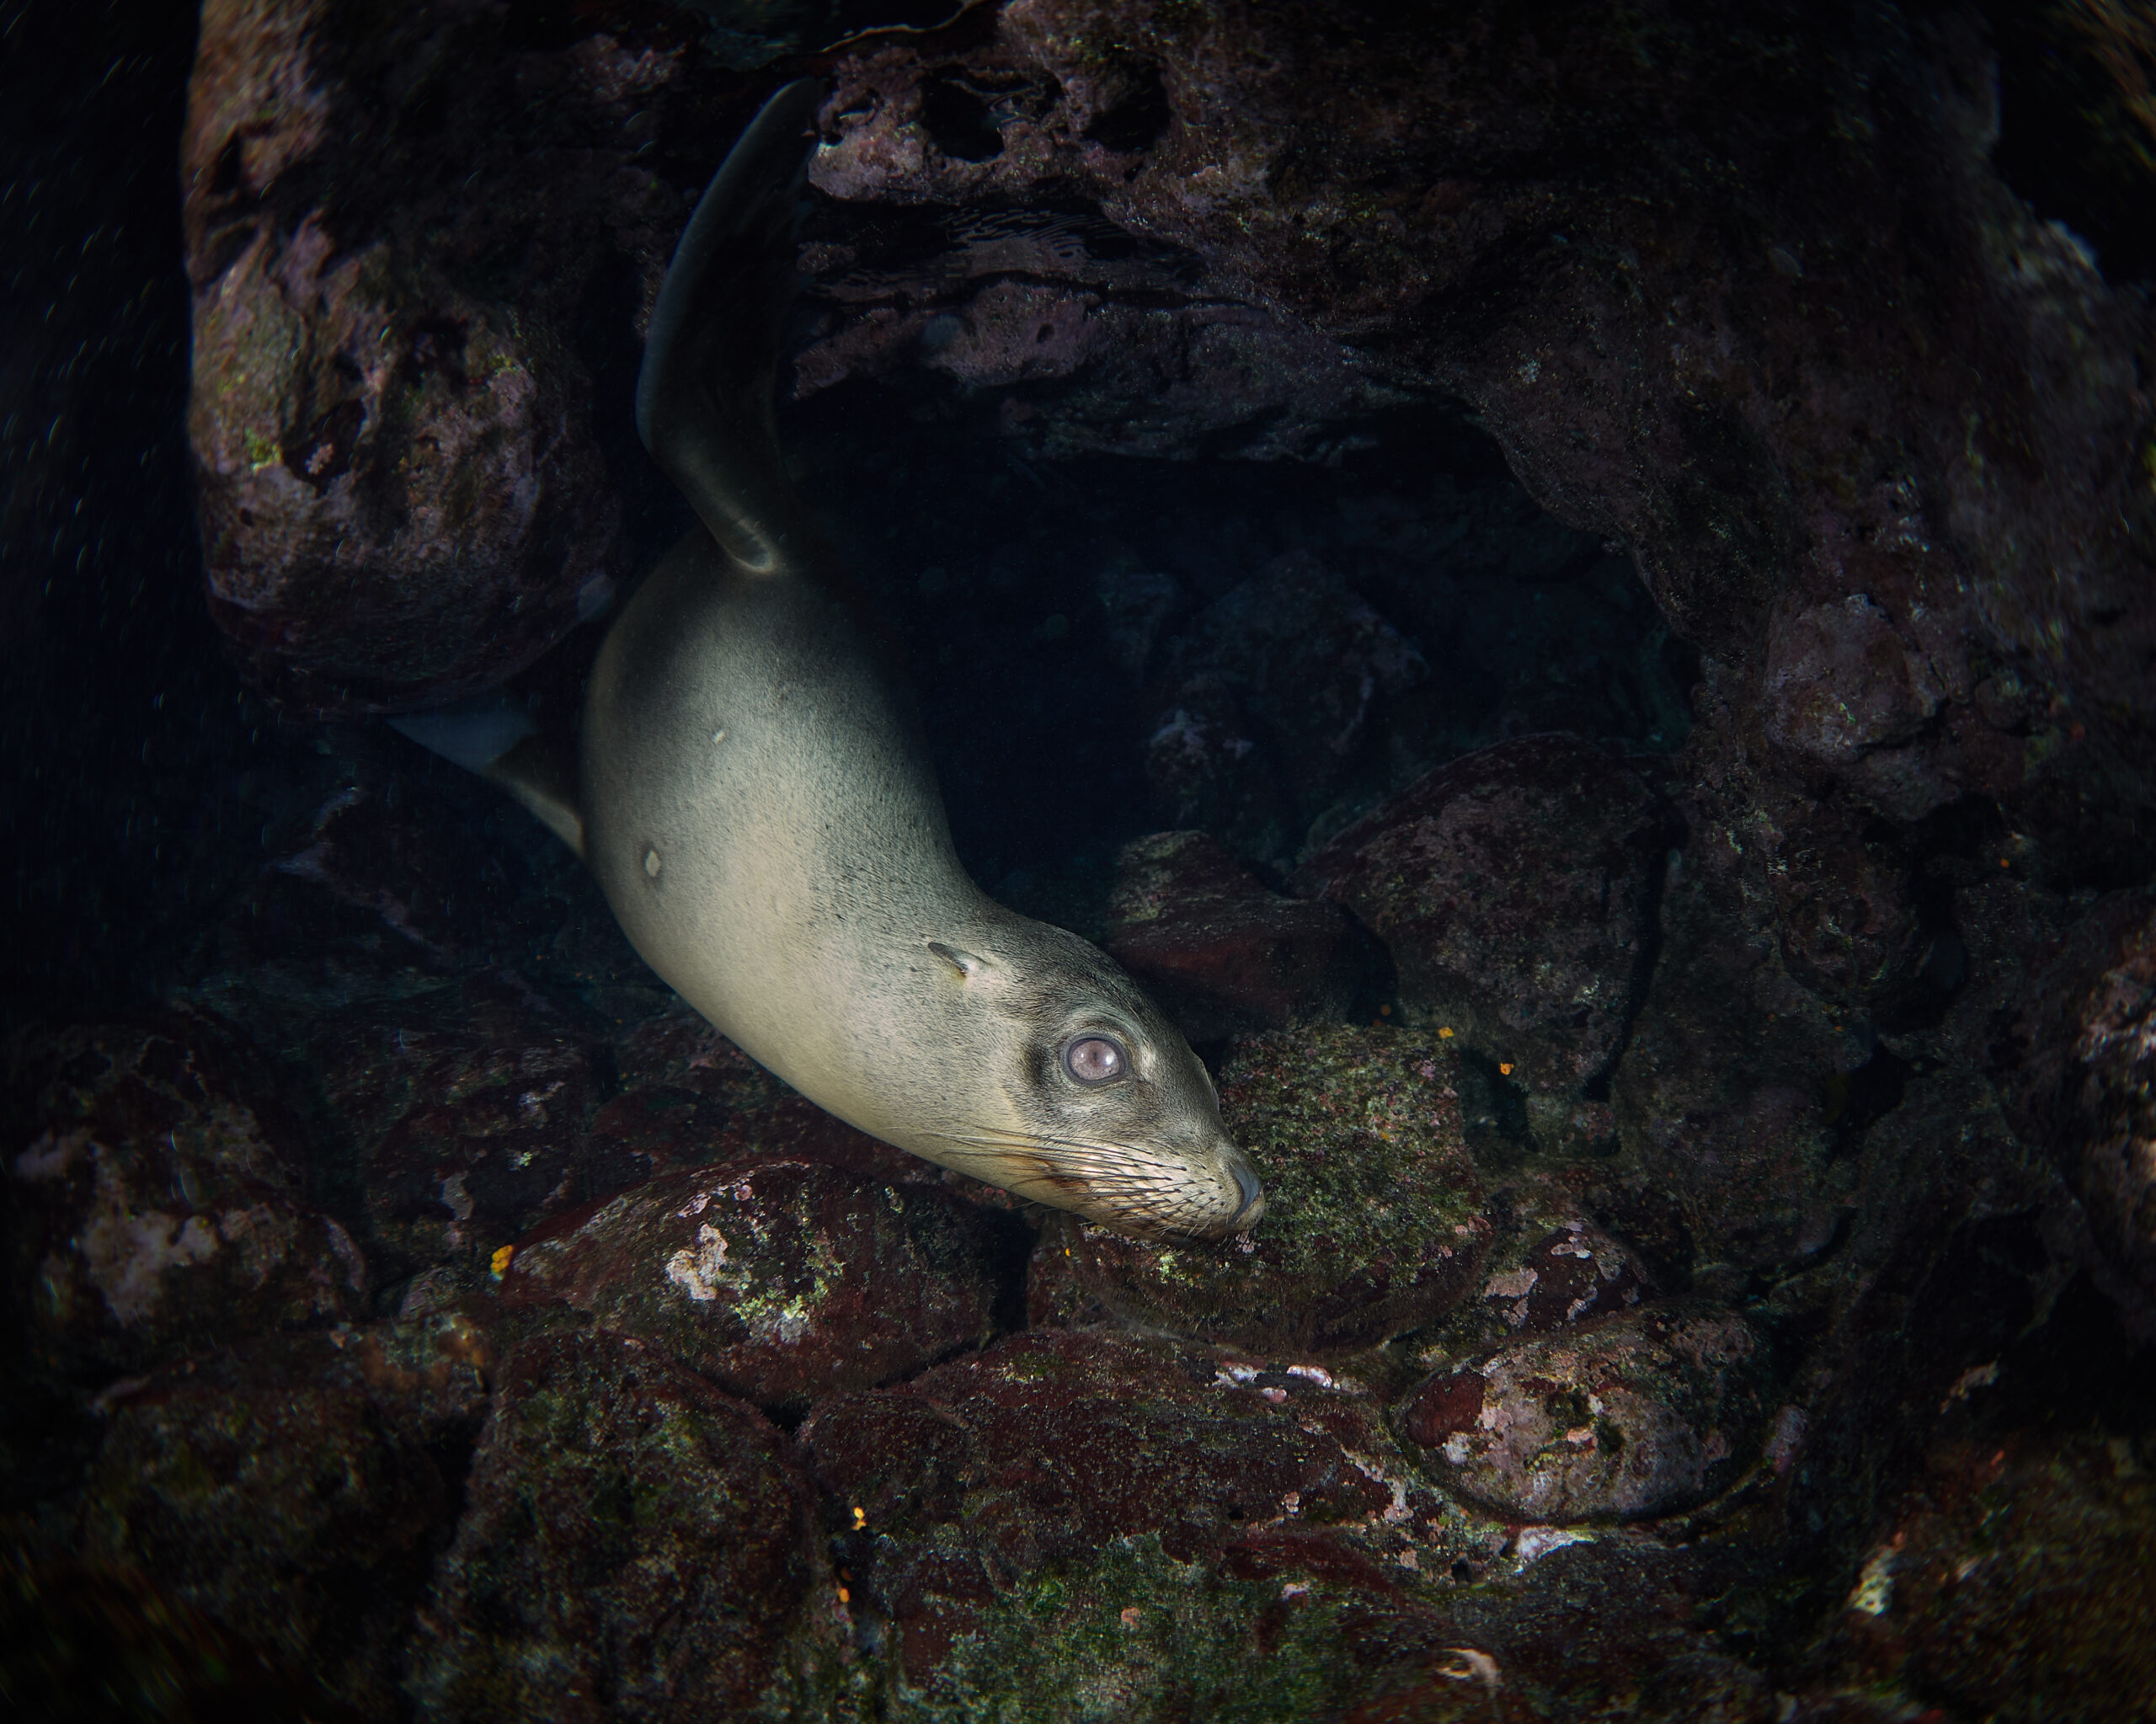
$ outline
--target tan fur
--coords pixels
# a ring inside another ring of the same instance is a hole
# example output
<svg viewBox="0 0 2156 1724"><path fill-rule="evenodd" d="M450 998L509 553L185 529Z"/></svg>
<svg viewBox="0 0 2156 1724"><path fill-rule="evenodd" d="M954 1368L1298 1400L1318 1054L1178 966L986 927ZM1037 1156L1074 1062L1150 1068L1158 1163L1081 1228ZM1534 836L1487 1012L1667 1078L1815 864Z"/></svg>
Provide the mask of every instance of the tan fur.
<svg viewBox="0 0 2156 1724"><path fill-rule="evenodd" d="M823 1107L873 1135L1035 1200L1142 1236L1218 1235L1253 1224L1264 1207L1254 1175L1225 1134L1210 1081L1180 1035L1104 954L1073 934L1018 916L982 894L958 862L935 782L891 677L835 578L824 578L811 552L753 573L697 529L654 573L608 635L587 696L579 777L585 857L631 940L654 969L744 1050ZM1087 1088L1063 1070L1062 1048L1083 1030L1112 1031L1131 1053L1130 1079Z"/></svg>

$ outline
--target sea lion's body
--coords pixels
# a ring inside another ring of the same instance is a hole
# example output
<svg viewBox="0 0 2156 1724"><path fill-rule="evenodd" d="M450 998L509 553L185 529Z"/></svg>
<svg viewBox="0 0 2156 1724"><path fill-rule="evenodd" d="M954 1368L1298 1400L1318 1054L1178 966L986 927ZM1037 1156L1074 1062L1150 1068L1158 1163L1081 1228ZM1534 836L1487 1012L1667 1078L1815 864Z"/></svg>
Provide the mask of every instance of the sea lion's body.
<svg viewBox="0 0 2156 1724"><path fill-rule="evenodd" d="M981 894L961 866L894 654L780 467L770 404L778 330L792 290L792 219L814 93L798 84L776 96L728 157L683 238L654 315L638 395L639 430L703 520L640 586L605 641L588 691L573 787L522 745L475 763L416 724L412 733L501 781L580 851L635 947L667 982L744 1051L828 1110L878 1138L1033 1198L1139 1233L1218 1235L1252 1224L1263 1208L1257 1181L1224 1132L1209 1079L1177 1033L1100 951L1072 934L1017 915Z"/></svg>

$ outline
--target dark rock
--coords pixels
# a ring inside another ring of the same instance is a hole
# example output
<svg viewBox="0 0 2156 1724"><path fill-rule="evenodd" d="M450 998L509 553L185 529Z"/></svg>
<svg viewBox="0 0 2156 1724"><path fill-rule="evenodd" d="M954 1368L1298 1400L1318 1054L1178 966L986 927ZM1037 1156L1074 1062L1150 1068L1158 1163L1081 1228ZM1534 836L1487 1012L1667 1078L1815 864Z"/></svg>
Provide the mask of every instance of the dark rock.
<svg viewBox="0 0 2156 1724"><path fill-rule="evenodd" d="M1550 735L1502 744L1437 768L1341 834L1296 874L1297 888L1345 905L1388 947L1398 976L1401 999L1426 1027L1447 1028L1540 1101L1536 1127L1561 1143L1570 1134L1571 1104L1620 1052L1653 950L1656 910L1666 853L1682 832L1671 808L1634 772L1574 739Z"/></svg>
<svg viewBox="0 0 2156 1724"><path fill-rule="evenodd" d="M2057 1430L1939 1444L1911 1491L1896 1505L1838 1604L1822 1653L1833 1684L1921 1696L1959 1717L2095 1724L2143 1715L2156 1687L2156 1482L2147 1444Z"/></svg>
<svg viewBox="0 0 2156 1724"><path fill-rule="evenodd" d="M237 1635L312 1673L366 1717L404 1716L392 1673L435 1556L450 1535L464 1458L484 1410L483 1345L469 1322L451 1318L413 1326L382 1326L260 1348L195 1369L169 1369L106 1397L110 1425L88 1482L83 1548L94 1559L131 1564Z"/></svg>
<svg viewBox="0 0 2156 1724"><path fill-rule="evenodd" d="M1331 571L1305 552L1284 556L1199 612L1175 644L1151 725L1147 767L1161 812L1176 825L1203 825L1222 834L1238 856L1269 858L1298 852L1309 823L1374 769L1383 787L1385 723L1430 675L1422 652ZM1276 774L1287 829L1250 820L1267 805L1259 785ZM1211 707L1240 714L1242 734L1208 738L1201 716ZM1243 819L1222 822L1218 814L1242 804Z"/></svg>
<svg viewBox="0 0 2156 1724"><path fill-rule="evenodd" d="M494 1412L479 1446L455 1540L442 1560L410 1654L407 1686L424 1716L496 1715L546 1720L744 1716L780 1681L783 1641L801 1619L819 1568L811 1541L808 1487L786 1438L755 1412L632 1339L599 1333L531 1337L503 1359Z"/></svg>
<svg viewBox="0 0 2156 1724"><path fill-rule="evenodd" d="M1449 1489L1502 1515L1538 1523L1649 1518L1695 1506L1740 1477L1758 1449L1764 1419L1765 1348L1755 1332L1736 1313L1708 1305L1656 1305L1557 1336L1524 1341L1429 1379L1401 1405L1401 1427Z"/></svg>
<svg viewBox="0 0 2156 1724"><path fill-rule="evenodd" d="M350 1146L360 1172L367 1219L385 1266L406 1273L438 1264L481 1265L495 1249L540 1223L645 1176L648 1161L590 1155L585 1127L606 1076L603 1050L566 1023L505 989L472 988L324 1024L317 1043L327 1119Z"/></svg>
<svg viewBox="0 0 2156 1724"><path fill-rule="evenodd" d="M1073 1625L1065 1607L1091 1604L1098 1570L1131 1570L1121 1603L1137 1610L1145 1647L1194 1609L1205 1639L1219 1633L1202 1593L1161 1583L1183 1565L1349 1577L1381 1595L1412 1590L1453 1560L1438 1500L1410 1483L1368 1397L1317 1371L1267 1369L1122 1337L1075 1334L1019 1336L899 1387L825 1402L803 1428L845 1559L872 1609L895 1631L898 1666L910 1684L940 1684L939 1667L963 1659L964 1640L1028 1609L1040 1625Z"/></svg>
<svg viewBox="0 0 2156 1724"><path fill-rule="evenodd" d="M561 1300L611 1330L635 1337L744 1399L798 1412L822 1396L882 1384L990 1337L996 1302L1000 1240L983 1212L945 1192L922 1163L921 1177L891 1183L803 1161L738 1161L670 1176L635 1187L582 1220L519 1244L507 1266L503 1291L514 1298Z"/></svg>
<svg viewBox="0 0 2156 1724"><path fill-rule="evenodd" d="M2112 1278L2146 1326L2156 1327L2156 905L2145 894L2116 894L2095 906L2031 982L1993 1045L1992 1059L2009 1118L2019 1136L2046 1153L2079 1198Z"/></svg>
<svg viewBox="0 0 2156 1724"><path fill-rule="evenodd" d="M1331 1352L1362 1348L1428 1321L1473 1293L1490 1223L1483 1213L1484 1191L1464 1148L1450 1055L1417 1036L1391 1031L1317 1027L1239 1043L1219 1077L1224 1120L1263 1179L1269 1207L1255 1233L1230 1241L1167 1245L1135 1241L1094 1225L1057 1217L1036 1246L1027 1296L1033 1321L1091 1321L1096 1313L1184 1335L1273 1350Z"/></svg>
<svg viewBox="0 0 2156 1724"><path fill-rule="evenodd" d="M344 1705L303 1669L292 1668L260 1646L249 1643L132 1567L67 1560L35 1565L12 1563L0 1580L0 1679L16 1714L55 1724L104 1724L115 1718L173 1720L244 1718L259 1724L354 1724L366 1716Z"/></svg>
<svg viewBox="0 0 2156 1724"><path fill-rule="evenodd" d="M67 1371L138 1370L187 1347L267 1330L327 1324L358 1314L366 1285L366 1264L348 1233L309 1200L312 1169L292 1120L260 1074L211 1027L195 1019L22 1031L7 1046L8 1305L30 1353L45 1367Z"/></svg>
<svg viewBox="0 0 2156 1724"><path fill-rule="evenodd" d="M656 40L590 33L552 51L533 51L499 13L467 4L421 19L360 20L309 0L211 12L200 32L183 150L188 270L195 291L190 439L200 478L203 545L214 611L256 675L283 698L319 710L378 710L450 699L519 670L607 603L626 561L620 503L592 422L606 369L633 366L632 330L685 216L684 191L642 163L661 109L683 129L699 129L711 93L680 88L681 39L655 19ZM602 306L620 321L595 338Z"/></svg>
<svg viewBox="0 0 2156 1724"><path fill-rule="evenodd" d="M1108 909L1105 948L1145 987L1193 1043L1214 1041L1235 1032L1289 1028L1304 1023L1348 1020L1384 992L1382 956L1337 905L1283 898L1266 889L1205 833L1177 831L1140 838L1123 848Z"/></svg>

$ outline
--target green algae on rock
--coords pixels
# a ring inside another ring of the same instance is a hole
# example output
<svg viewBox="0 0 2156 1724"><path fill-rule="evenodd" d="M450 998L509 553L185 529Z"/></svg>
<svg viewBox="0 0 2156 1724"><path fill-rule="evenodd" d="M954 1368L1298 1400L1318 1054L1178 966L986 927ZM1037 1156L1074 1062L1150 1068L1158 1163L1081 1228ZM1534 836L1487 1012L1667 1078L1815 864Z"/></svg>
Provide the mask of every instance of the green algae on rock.
<svg viewBox="0 0 2156 1724"><path fill-rule="evenodd" d="M1084 1321L1097 1310L1124 1321L1214 1341L1289 1353L1360 1350L1431 1321L1473 1291L1483 1246L1490 1234L1482 1187L1465 1149L1451 1056L1435 1040L1393 1030L1321 1027L1238 1041L1219 1077L1224 1120L1266 1182L1268 1213L1253 1234L1225 1244L1176 1245L1137 1241L1087 1224L1052 1221L1035 1251L1027 1299L1036 1320Z"/></svg>
<svg viewBox="0 0 2156 1724"><path fill-rule="evenodd" d="M366 1717L396 1718L403 1708L393 1675L434 1561L453 1528L464 1460L486 1408L485 1342L468 1321L448 1316L426 1323L376 1325L227 1348L119 1386L106 1398L104 1438L88 1476L83 1545L90 1558L130 1565L232 1631L316 1677Z"/></svg>
<svg viewBox="0 0 2156 1724"><path fill-rule="evenodd" d="M406 1684L424 1716L562 1721L744 1716L785 1679L786 1638L800 1625L818 1567L810 1540L808 1487L787 1438L754 1410L632 1339L600 1332L534 1337L516 1345L503 1362L494 1413L479 1446L456 1538L437 1570L433 1594L420 1616Z"/></svg>

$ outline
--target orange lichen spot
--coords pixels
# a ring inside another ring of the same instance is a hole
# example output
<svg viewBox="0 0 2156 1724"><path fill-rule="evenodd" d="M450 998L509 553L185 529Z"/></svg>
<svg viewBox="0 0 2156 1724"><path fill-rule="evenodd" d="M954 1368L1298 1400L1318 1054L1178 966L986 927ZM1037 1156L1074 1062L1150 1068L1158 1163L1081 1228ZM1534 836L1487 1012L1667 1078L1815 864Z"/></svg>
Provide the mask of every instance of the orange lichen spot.
<svg viewBox="0 0 2156 1724"><path fill-rule="evenodd" d="M854 1529L857 1531L865 1528L867 1517L864 1508L859 1506L854 1506L851 1511L854 1519Z"/></svg>
<svg viewBox="0 0 2156 1724"><path fill-rule="evenodd" d="M1999 860L1999 866L2003 869L2010 867L2011 864L2010 858L2002 856Z"/></svg>
<svg viewBox="0 0 2156 1724"><path fill-rule="evenodd" d="M841 1586L836 1588L836 1593L838 1600L842 1605L850 1604L850 1590L844 1586Z"/></svg>
<svg viewBox="0 0 2156 1724"><path fill-rule="evenodd" d="M1452 1038L1454 1033L1452 1028L1449 1027L1441 1027L1437 1033L1441 1039Z"/></svg>
<svg viewBox="0 0 2156 1724"><path fill-rule="evenodd" d="M1501 1075L1509 1076L1514 1069L1513 1064L1509 1062L1501 1062L1498 1068Z"/></svg>
<svg viewBox="0 0 2156 1724"><path fill-rule="evenodd" d="M1389 1004L1380 1004L1378 1007L1378 1012L1380 1017L1390 1017L1393 1009Z"/></svg>
<svg viewBox="0 0 2156 1724"><path fill-rule="evenodd" d="M493 1277L497 1279L504 1278L514 1256L515 1248L513 1245L505 1245L498 1248L491 1256L490 1268Z"/></svg>

